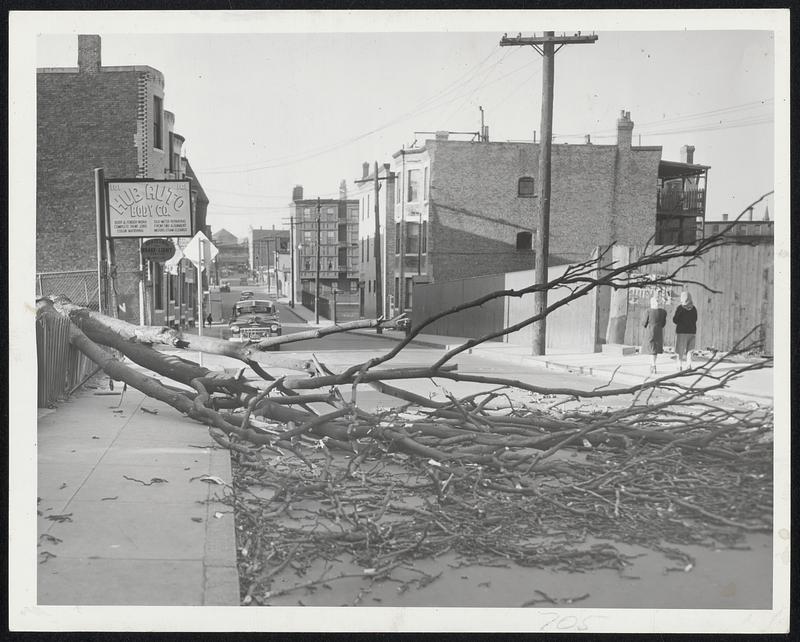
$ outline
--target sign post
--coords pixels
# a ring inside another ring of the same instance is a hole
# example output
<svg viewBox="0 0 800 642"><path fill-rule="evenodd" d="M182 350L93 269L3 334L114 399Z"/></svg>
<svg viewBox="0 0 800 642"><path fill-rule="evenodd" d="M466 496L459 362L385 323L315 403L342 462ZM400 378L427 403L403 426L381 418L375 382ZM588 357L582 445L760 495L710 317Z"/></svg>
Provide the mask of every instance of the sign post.
<svg viewBox="0 0 800 642"><path fill-rule="evenodd" d="M203 325L204 321L203 310L203 301L202 272L218 254L218 250L205 235L202 231L198 231L189 242L183 252L185 257L192 261L197 269L197 321L198 335L203 337ZM199 356L199 362L202 366L202 351Z"/></svg>

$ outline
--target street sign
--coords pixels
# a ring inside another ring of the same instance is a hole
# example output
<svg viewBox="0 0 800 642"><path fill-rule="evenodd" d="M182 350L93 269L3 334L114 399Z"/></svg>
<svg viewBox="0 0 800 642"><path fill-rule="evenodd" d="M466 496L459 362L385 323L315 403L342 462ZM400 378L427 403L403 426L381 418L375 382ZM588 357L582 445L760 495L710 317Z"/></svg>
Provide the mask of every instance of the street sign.
<svg viewBox="0 0 800 642"><path fill-rule="evenodd" d="M146 237L189 237L192 233L192 206L189 180L109 179L104 182L106 187L107 237L137 238Z"/></svg>
<svg viewBox="0 0 800 642"><path fill-rule="evenodd" d="M155 238L144 241L141 248L142 259L163 263L173 257L175 253L175 247L171 240L164 238Z"/></svg>
<svg viewBox="0 0 800 642"><path fill-rule="evenodd" d="M195 235L189 242L183 251L184 256L190 260L197 267L202 270L207 266L203 262L203 258L207 262L211 261L218 255L219 251L209 239L205 235L202 231L198 231Z"/></svg>

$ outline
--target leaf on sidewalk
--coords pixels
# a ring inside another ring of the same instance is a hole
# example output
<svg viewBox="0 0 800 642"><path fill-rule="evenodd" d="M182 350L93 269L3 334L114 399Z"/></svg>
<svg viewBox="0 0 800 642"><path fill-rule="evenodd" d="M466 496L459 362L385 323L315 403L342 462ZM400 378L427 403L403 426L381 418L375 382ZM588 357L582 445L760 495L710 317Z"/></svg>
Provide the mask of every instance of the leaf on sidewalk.
<svg viewBox="0 0 800 642"><path fill-rule="evenodd" d="M158 414L158 410L154 410L143 407L142 406L141 410L146 413L156 415Z"/></svg>
<svg viewBox="0 0 800 642"><path fill-rule="evenodd" d="M51 553L48 551L44 551L40 552L40 559L39 564L41 564L45 563L51 558L57 557L56 556L56 555Z"/></svg>
<svg viewBox="0 0 800 642"><path fill-rule="evenodd" d="M151 478L150 482L145 482L141 480L127 476L128 475L122 475L125 479L139 483L143 485L148 486L155 484L162 483L168 483L168 480L162 478L156 477Z"/></svg>
<svg viewBox="0 0 800 642"><path fill-rule="evenodd" d="M49 515L44 518L46 519L58 522L72 522L72 512L67 514Z"/></svg>
<svg viewBox="0 0 800 642"><path fill-rule="evenodd" d="M101 498L101 501L114 500L118 499L118 496L114 496L112 497L105 497Z"/></svg>
<svg viewBox="0 0 800 642"><path fill-rule="evenodd" d="M204 482L209 483L220 485L226 485L226 482L221 478L217 476L207 475L202 475L204 476L190 478L190 481L197 479Z"/></svg>
<svg viewBox="0 0 800 642"><path fill-rule="evenodd" d="M44 540L51 543L56 545L64 541L48 533L44 533L39 536L39 540Z"/></svg>
<svg viewBox="0 0 800 642"><path fill-rule="evenodd" d="M191 520L195 522L200 523L203 521L202 518L198 517L192 517Z"/></svg>

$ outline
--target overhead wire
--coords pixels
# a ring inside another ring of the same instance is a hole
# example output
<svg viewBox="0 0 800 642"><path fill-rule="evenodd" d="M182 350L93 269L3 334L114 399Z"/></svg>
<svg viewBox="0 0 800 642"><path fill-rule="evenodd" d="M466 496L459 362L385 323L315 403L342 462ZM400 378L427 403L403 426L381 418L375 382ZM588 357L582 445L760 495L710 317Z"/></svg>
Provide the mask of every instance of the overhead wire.
<svg viewBox="0 0 800 642"><path fill-rule="evenodd" d="M354 137L302 152L275 157L266 162L271 163L281 160L294 159L291 163L309 159L351 143L355 142L393 125L413 115L421 110L426 111L429 105L437 102L469 81L472 75L486 63L492 56L497 55L497 49L493 48L487 56L443 89L430 96L416 105L412 109L397 116L383 125ZM217 167L203 170L203 175L253 171L281 166L281 164L255 167L251 167L252 163ZM266 161L255 161L260 164Z"/></svg>

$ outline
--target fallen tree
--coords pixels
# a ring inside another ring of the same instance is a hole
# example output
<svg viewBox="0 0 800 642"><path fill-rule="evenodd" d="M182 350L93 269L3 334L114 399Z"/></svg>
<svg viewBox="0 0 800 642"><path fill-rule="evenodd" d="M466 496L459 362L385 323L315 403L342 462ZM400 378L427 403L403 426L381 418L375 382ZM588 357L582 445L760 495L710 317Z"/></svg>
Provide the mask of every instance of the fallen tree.
<svg viewBox="0 0 800 642"><path fill-rule="evenodd" d="M376 579L385 578L405 560L452 550L483 563L503 557L527 565L625 569L629 561L614 548L584 549L525 541L525 532L549 537L565 518L623 540L658 547L664 538L683 543L738 542L742 532L770 530L772 410L760 407L729 407L711 402L709 397L745 372L771 365L767 357L721 369L725 355L716 355L690 370L672 373L634 385L607 384L597 389L556 388L520 379L460 372L454 360L470 348L528 326L600 286L620 289L682 283L680 271L726 240L722 233L692 246L653 246L629 263L617 265L605 253L573 266L551 282L491 293L424 320L389 352L336 372L320 361L267 351L271 346L365 328L394 327L397 320L367 320L243 344L185 334L175 329L136 326L89 311L60 298L38 300L37 314L66 316L71 322L70 342L116 380L122 381L207 426L216 442L232 450L239 464L232 502L252 536L243 544L242 574L250 580L242 599L261 603L273 596L267 590L278 566L308 569L314 559L330 559L343 548ZM385 366L435 320L501 297L520 297L542 289L568 288L571 293L523 321L465 342L422 368ZM283 529L268 519L291 512L292 501L302 497L314 504L313 528ZM415 381L481 384L482 391L459 397L449 392L434 399L407 388ZM234 371L210 371L185 357L198 351L228 357L246 366ZM394 399L389 408L368 409L359 403L358 390L367 385ZM665 275L643 276L640 268L671 259L682 259L680 267ZM272 499L254 498L242 490L253 483L275 487ZM425 496L423 509L404 501L410 489ZM272 545L270 556L260 542L267 531ZM746 336L734 353L753 349ZM398 466L406 471L405 483L390 471ZM109 349L137 364L129 367ZM370 481L362 467L373 463ZM301 468L284 465L295 457ZM244 377L248 367L256 377Z"/></svg>

